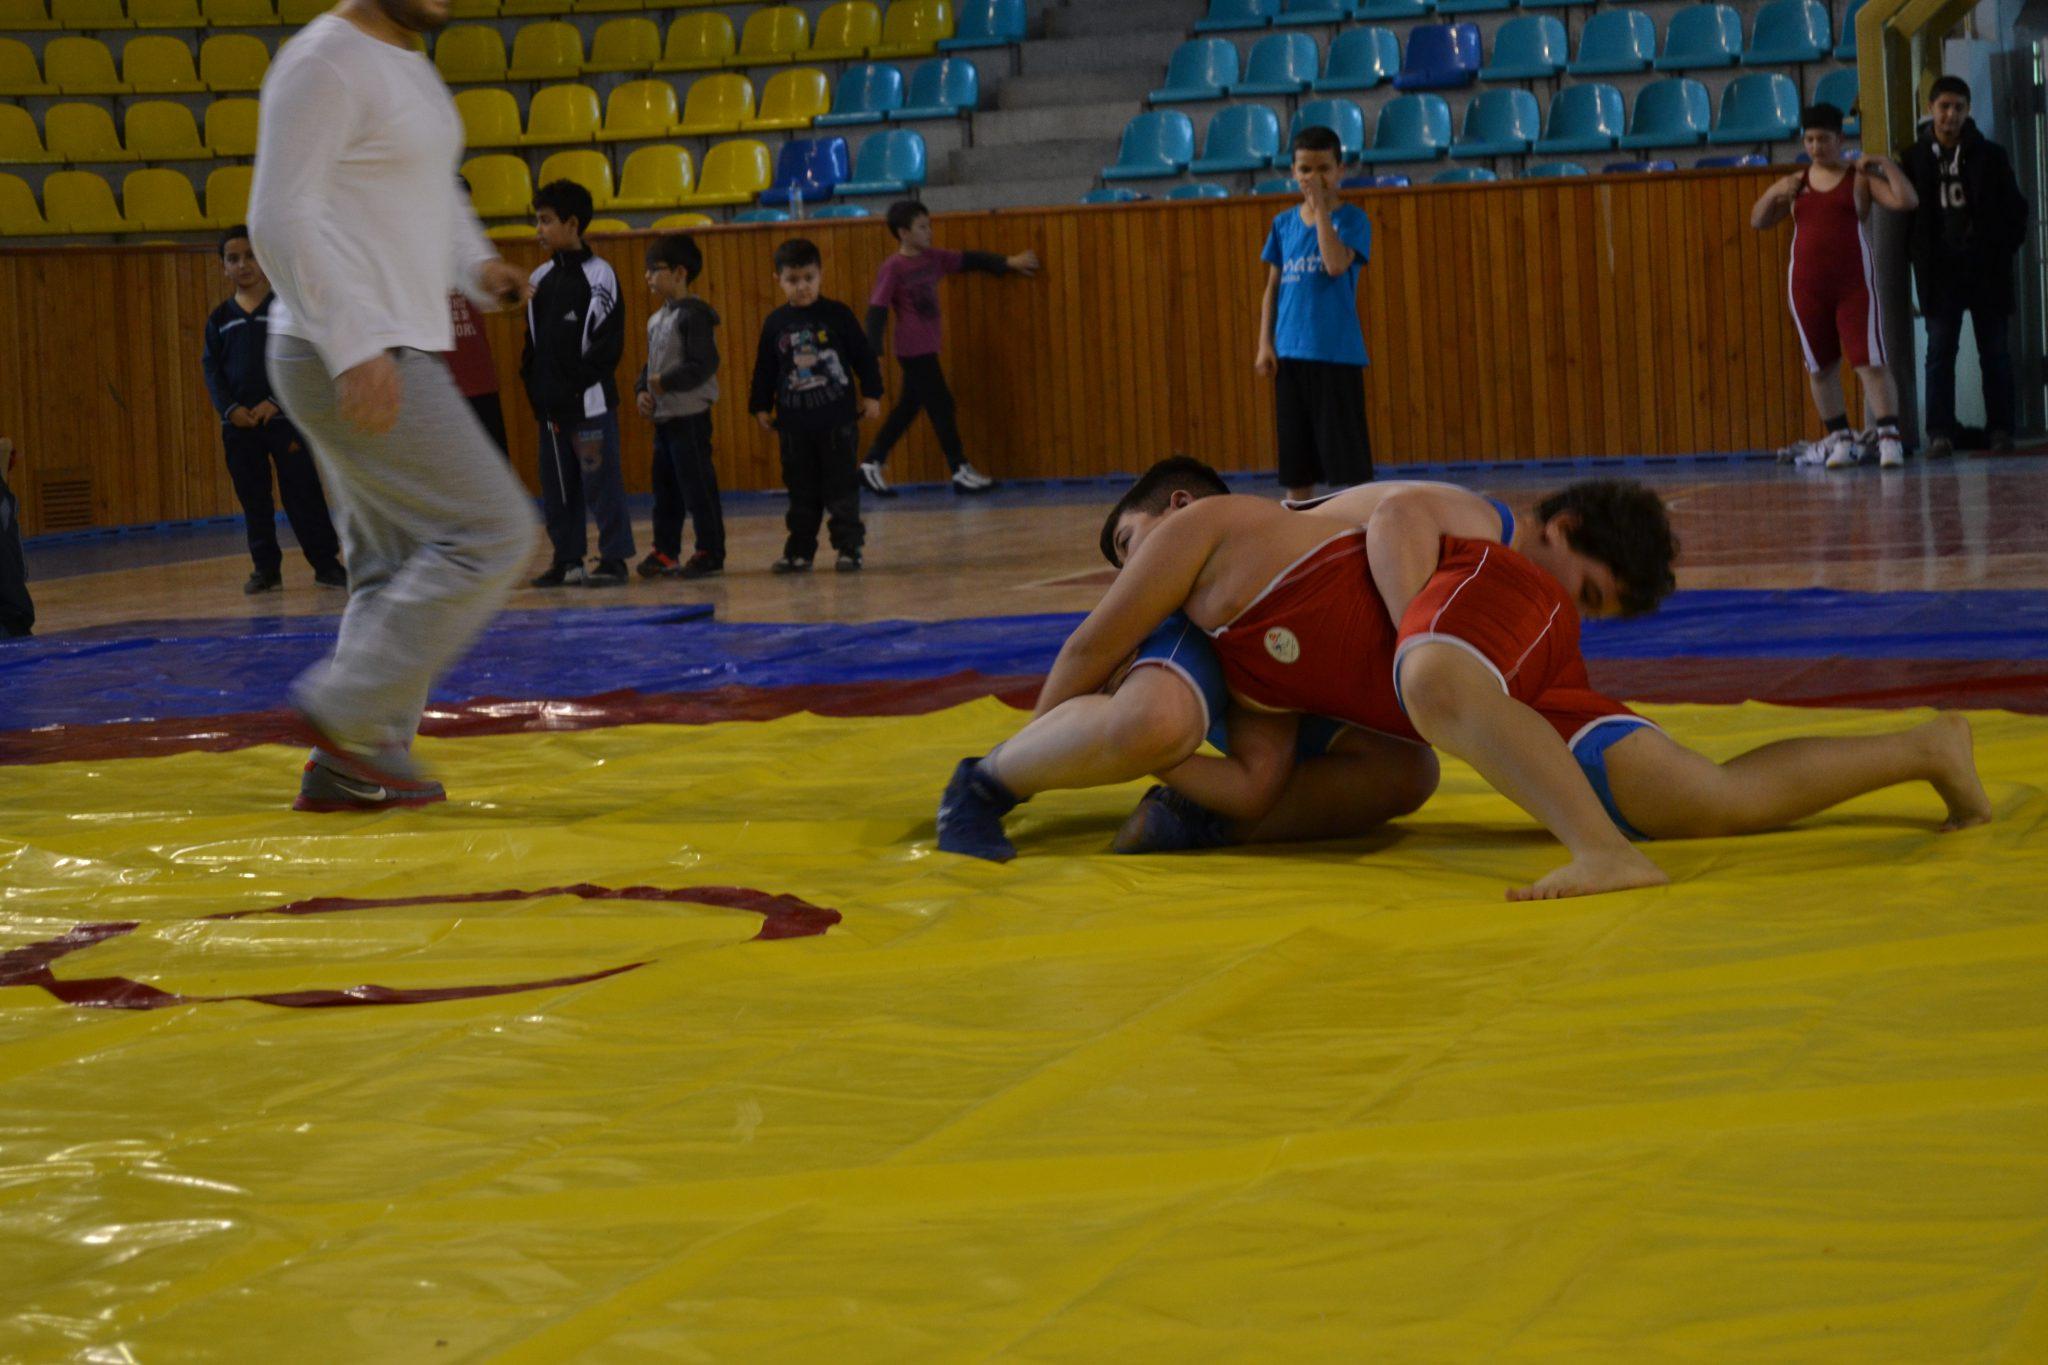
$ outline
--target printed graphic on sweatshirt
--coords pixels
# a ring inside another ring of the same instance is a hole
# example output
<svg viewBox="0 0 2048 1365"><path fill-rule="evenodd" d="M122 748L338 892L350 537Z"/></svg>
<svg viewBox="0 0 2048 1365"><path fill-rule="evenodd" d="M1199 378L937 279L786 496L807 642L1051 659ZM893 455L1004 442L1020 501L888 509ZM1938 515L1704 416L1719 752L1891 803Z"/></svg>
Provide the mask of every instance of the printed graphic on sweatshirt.
<svg viewBox="0 0 2048 1365"><path fill-rule="evenodd" d="M829 329L822 325L799 324L783 331L777 343L785 362L781 368L781 406L791 410L813 410L830 406L843 400L850 390L849 375L838 350L832 345Z"/></svg>

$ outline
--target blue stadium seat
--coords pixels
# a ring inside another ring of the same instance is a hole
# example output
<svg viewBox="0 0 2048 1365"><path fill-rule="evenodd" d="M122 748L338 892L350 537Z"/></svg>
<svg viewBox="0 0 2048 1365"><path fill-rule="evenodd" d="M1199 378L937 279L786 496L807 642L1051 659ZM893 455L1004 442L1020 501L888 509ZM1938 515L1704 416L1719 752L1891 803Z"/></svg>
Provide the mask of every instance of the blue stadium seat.
<svg viewBox="0 0 2048 1365"><path fill-rule="evenodd" d="M1194 159L1195 141L1192 121L1179 111L1153 111L1137 115L1127 124L1122 136L1117 164L1102 170L1104 180L1156 178L1177 175Z"/></svg>
<svg viewBox="0 0 2048 1365"><path fill-rule="evenodd" d="M1023 41L1027 35L1028 18L1024 0L964 0L954 8L957 16L955 36L938 42L938 50L943 53L1007 46Z"/></svg>
<svg viewBox="0 0 2048 1365"><path fill-rule="evenodd" d="M861 144L851 177L838 184L837 193L842 196L901 195L925 184L928 176L927 148L923 136L913 129L893 129L871 134Z"/></svg>
<svg viewBox="0 0 2048 1365"><path fill-rule="evenodd" d="M1409 187L1412 182L1408 175L1396 173L1387 174L1359 175L1345 178L1340 183L1341 189L1380 189Z"/></svg>
<svg viewBox="0 0 2048 1365"><path fill-rule="evenodd" d="M1427 18L1434 10L1435 0L1360 0L1355 16L1358 20L1375 21L1413 21Z"/></svg>
<svg viewBox="0 0 2048 1365"><path fill-rule="evenodd" d="M737 224L783 223L791 221L791 215L788 211L780 209L765 209L755 208L736 213L732 221Z"/></svg>
<svg viewBox="0 0 2048 1365"><path fill-rule="evenodd" d="M1563 87L1552 97L1548 110L1545 135L1536 144L1533 150L1543 154L1612 150L1625 128L1622 96L1616 87L1600 82Z"/></svg>
<svg viewBox="0 0 2048 1365"><path fill-rule="evenodd" d="M1085 193L1080 202L1085 205L1120 204L1139 202L1148 200L1149 196L1125 187L1099 187Z"/></svg>
<svg viewBox="0 0 2048 1365"><path fill-rule="evenodd" d="M1655 24L1644 11L1626 9L1597 11L1587 22L1581 36L1577 58L1567 68L1572 75L1633 73L1650 69L1656 54Z"/></svg>
<svg viewBox="0 0 2048 1365"><path fill-rule="evenodd" d="M1243 78L1231 84L1229 92L1233 97L1295 95L1305 91L1318 73L1318 53L1314 39L1302 32L1272 33L1258 40L1247 61Z"/></svg>
<svg viewBox="0 0 2048 1365"><path fill-rule="evenodd" d="M1603 169L1603 173L1612 174L1631 174L1675 172L1678 168L1675 161L1667 159L1655 159L1651 160L1609 163Z"/></svg>
<svg viewBox="0 0 2048 1365"><path fill-rule="evenodd" d="M1228 199L1229 193L1225 187L1211 183L1190 183L1177 186L1165 196L1170 200L1211 199Z"/></svg>
<svg viewBox="0 0 2048 1365"><path fill-rule="evenodd" d="M1585 176L1589 174L1586 168L1578 163L1568 162L1559 162L1536 166L1523 171L1521 178L1556 178Z"/></svg>
<svg viewBox="0 0 2048 1365"><path fill-rule="evenodd" d="M1150 101L1155 104L1221 99L1239 76L1239 55L1236 46L1227 39L1211 37L1193 39L1183 43L1172 53L1164 85L1150 94Z"/></svg>
<svg viewBox="0 0 2048 1365"><path fill-rule="evenodd" d="M1561 21L1549 15L1522 15L1508 21L1496 32L1491 61L1481 70L1480 77L1484 82L1549 79L1562 74L1567 64L1569 51L1565 28Z"/></svg>
<svg viewBox="0 0 2048 1365"><path fill-rule="evenodd" d="M1192 27L1196 33L1235 31L1266 28L1279 10L1279 0L1210 0L1208 15Z"/></svg>
<svg viewBox="0 0 2048 1365"><path fill-rule="evenodd" d="M1729 4L1699 3L1680 9L1672 18L1667 28L1663 53L1654 64L1659 71L1682 71L1733 66L1739 63L1742 49L1742 26L1739 14Z"/></svg>
<svg viewBox="0 0 2048 1365"><path fill-rule="evenodd" d="M1465 23L1420 25L1410 31L1405 62L1394 81L1395 88L1405 91L1463 88L1477 79L1482 59L1480 31L1475 23Z"/></svg>
<svg viewBox="0 0 2048 1365"><path fill-rule="evenodd" d="M980 95L978 67L970 57L943 57L925 60L910 72L903 106L889 114L890 122L954 118L977 107Z"/></svg>
<svg viewBox="0 0 2048 1365"><path fill-rule="evenodd" d="M1190 164L1189 171L1197 175L1234 173L1263 170L1272 165L1281 152L1281 137L1278 116L1268 107L1257 103L1226 107L1211 120L1205 134L1204 155Z"/></svg>
<svg viewBox="0 0 2048 1365"><path fill-rule="evenodd" d="M1694 164L1696 169L1745 169L1766 167L1770 164L1769 158L1759 153L1716 155L1699 158Z"/></svg>
<svg viewBox="0 0 2048 1365"><path fill-rule="evenodd" d="M1710 144L1721 145L1768 142L1796 138L1799 134L1799 93L1789 78L1779 73L1748 73L1735 79L1722 91L1719 118L1709 137Z"/></svg>
<svg viewBox="0 0 2048 1365"><path fill-rule="evenodd" d="M1273 20L1276 25L1286 26L1342 24L1353 16L1356 0L1283 0L1282 10Z"/></svg>
<svg viewBox="0 0 2048 1365"><path fill-rule="evenodd" d="M1541 132L1541 116L1534 95L1523 88L1485 89L1466 105L1463 134L1450 150L1454 158L1525 155Z"/></svg>
<svg viewBox="0 0 2048 1365"><path fill-rule="evenodd" d="M1854 63L1858 57L1857 47L1856 18L1866 0L1849 0L1844 16L1839 40L1834 54L1838 59Z"/></svg>
<svg viewBox="0 0 2048 1365"><path fill-rule="evenodd" d="M1365 127L1364 114L1358 105L1348 100L1330 98L1306 101L1298 109L1289 128L1289 144L1306 126L1321 126L1330 128L1339 135L1345 161L1357 160L1365 145Z"/></svg>
<svg viewBox="0 0 2048 1365"><path fill-rule="evenodd" d="M1289 195L1297 192L1297 185L1289 176L1262 180L1254 184L1252 191L1253 196L1262 197Z"/></svg>
<svg viewBox="0 0 2048 1365"><path fill-rule="evenodd" d="M1583 5L1585 0L1521 0L1521 8L1526 9L1557 8L1569 8L1575 5Z"/></svg>
<svg viewBox="0 0 2048 1365"><path fill-rule="evenodd" d="M1449 15L1475 13L1503 12L1514 8L1515 0L1437 0L1436 12L1440 15Z"/></svg>
<svg viewBox="0 0 2048 1365"><path fill-rule="evenodd" d="M817 117L813 122L816 127L849 126L883 122L891 111L901 108L904 98L904 80L900 69L892 65L867 63L849 65L840 75L836 85L831 112Z"/></svg>
<svg viewBox="0 0 2048 1365"><path fill-rule="evenodd" d="M813 216L818 219L846 219L867 218L872 216L872 209L863 205L832 203L818 210Z"/></svg>
<svg viewBox="0 0 2048 1365"><path fill-rule="evenodd" d="M1711 102L1706 88L1698 81L1683 77L1667 77L1652 82L1637 93L1628 130L1618 145L1624 149L1637 150L1700 146L1711 129Z"/></svg>
<svg viewBox="0 0 2048 1365"><path fill-rule="evenodd" d="M1423 93L1398 96L1381 108L1373 145L1361 154L1360 160L1367 165L1437 159L1445 155L1451 143L1451 118L1447 102L1439 95Z"/></svg>
<svg viewBox="0 0 2048 1365"><path fill-rule="evenodd" d="M1756 13L1749 46L1743 56L1744 65L1781 65L1817 61L1829 55L1832 44L1828 9L1818 0L1773 0Z"/></svg>
<svg viewBox="0 0 2048 1365"><path fill-rule="evenodd" d="M1317 93L1369 90L1393 78L1399 69L1401 52L1399 41L1390 29L1375 27L1352 27L1342 31L1330 42L1322 75L1310 87Z"/></svg>
<svg viewBox="0 0 2048 1365"><path fill-rule="evenodd" d="M1430 180L1430 184L1447 184L1493 182L1499 179L1497 173L1490 169L1482 167L1454 167L1437 173Z"/></svg>
<svg viewBox="0 0 2048 1365"><path fill-rule="evenodd" d="M1860 133L1860 118L1856 117L1860 94L1858 71L1851 66L1828 72L1814 87L1812 103L1817 104L1831 104L1845 114L1844 136L1854 137Z"/></svg>
<svg viewBox="0 0 2048 1365"><path fill-rule="evenodd" d="M766 208L791 205L794 193L800 190L806 204L829 200L849 174L847 140L839 135L814 139L794 139L784 144L778 157L776 174L769 188L760 193L758 202Z"/></svg>

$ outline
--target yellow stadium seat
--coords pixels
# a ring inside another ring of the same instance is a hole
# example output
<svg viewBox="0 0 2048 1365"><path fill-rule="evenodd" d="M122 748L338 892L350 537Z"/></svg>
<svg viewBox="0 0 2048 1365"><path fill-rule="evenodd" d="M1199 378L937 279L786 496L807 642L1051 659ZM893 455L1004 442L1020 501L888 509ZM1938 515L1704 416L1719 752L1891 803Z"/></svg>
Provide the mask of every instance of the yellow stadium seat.
<svg viewBox="0 0 2048 1365"><path fill-rule="evenodd" d="M129 104L123 118L124 138L128 151L136 159L148 162L214 159L216 153L202 142L196 121L189 108L176 102L153 100Z"/></svg>
<svg viewBox="0 0 2048 1365"><path fill-rule="evenodd" d="M636 149L628 156L623 167L619 187L610 207L619 211L637 211L672 208L681 203L692 190L694 177L690 156L684 149L672 146L653 146Z"/></svg>
<svg viewBox="0 0 2048 1365"><path fill-rule="evenodd" d="M209 24L216 27L260 27L277 25L281 20L271 0L201 0L202 10Z"/></svg>
<svg viewBox="0 0 2048 1365"><path fill-rule="evenodd" d="M570 11L579 15L638 11L648 7L640 0L572 0ZM665 7L663 0L656 1Z"/></svg>
<svg viewBox="0 0 2048 1365"><path fill-rule="evenodd" d="M594 140L601 121L599 103L595 91L585 84L547 86L536 93L529 106L527 131L522 141L523 145L552 146L589 143Z"/></svg>
<svg viewBox="0 0 2048 1365"><path fill-rule="evenodd" d="M735 31L729 18L721 13L682 16L673 21L667 32L662 59L656 64L655 71L690 71L715 69L726 65L734 56L736 49Z"/></svg>
<svg viewBox="0 0 2048 1365"><path fill-rule="evenodd" d="M507 56L503 37L496 29L482 25L465 25L444 30L434 46L434 61L444 80L452 84L492 82L501 82L506 78Z"/></svg>
<svg viewBox="0 0 2048 1365"><path fill-rule="evenodd" d="M581 74L584 54L580 31L571 24L560 21L546 21L524 25L516 33L506 77L511 80L537 81L573 78Z"/></svg>
<svg viewBox="0 0 2048 1365"><path fill-rule="evenodd" d="M131 28L133 24L122 7L121 0L51 0L51 18L62 28L72 31L119 30Z"/></svg>
<svg viewBox="0 0 2048 1365"><path fill-rule="evenodd" d="M884 20L882 41L870 49L869 56L875 59L892 59L929 55L935 51L938 42L954 36L955 20L951 5L945 0L896 0L890 6Z"/></svg>
<svg viewBox="0 0 2048 1365"><path fill-rule="evenodd" d="M207 217L223 228L244 223L247 219L253 168L248 166L223 166L215 169L208 175L205 188L205 207Z"/></svg>
<svg viewBox="0 0 2048 1365"><path fill-rule="evenodd" d="M49 16L42 0L0 0L0 30L15 31L46 31L61 28L59 24Z"/></svg>
<svg viewBox="0 0 2048 1365"><path fill-rule="evenodd" d="M500 87L464 89L454 95L454 102L464 125L466 146L469 150L519 146L524 136L517 103L509 92Z"/></svg>
<svg viewBox="0 0 2048 1365"><path fill-rule="evenodd" d="M56 230L46 221L33 193L26 181L12 175L0 173L0 236L35 236L52 235Z"/></svg>
<svg viewBox="0 0 2048 1365"><path fill-rule="evenodd" d="M195 29L206 26L207 21L200 10L197 0L129 0L128 16L136 28Z"/></svg>
<svg viewBox="0 0 2048 1365"><path fill-rule="evenodd" d="M520 240L533 241L535 237L535 229L529 224L503 224L486 228L486 237L495 240Z"/></svg>
<svg viewBox="0 0 2048 1365"><path fill-rule="evenodd" d="M764 88L757 117L741 123L742 131L792 130L808 128L817 116L829 111L831 86L823 70L805 67L777 73Z"/></svg>
<svg viewBox="0 0 2048 1365"><path fill-rule="evenodd" d="M0 96L48 95L57 93L56 85L46 81L38 68L34 53L23 43L16 39L0 38Z"/></svg>
<svg viewBox="0 0 2048 1365"><path fill-rule="evenodd" d="M600 209L610 208L613 195L613 185L609 160L604 154L593 150L576 150L553 153L542 162L537 179L537 184L544 185L557 180L567 179L583 186L591 192L595 206Z"/></svg>
<svg viewBox="0 0 2048 1365"><path fill-rule="evenodd" d="M35 121L26 108L12 104L0 104L0 164L46 164L59 163L64 159L61 153L51 151L45 147Z"/></svg>
<svg viewBox="0 0 2048 1365"><path fill-rule="evenodd" d="M809 42L809 24L802 10L786 3L756 10L746 21L733 65L781 64L797 59Z"/></svg>
<svg viewBox="0 0 2048 1365"><path fill-rule="evenodd" d="M652 228L663 231L683 231L697 228L715 226L715 220L710 215L694 212L687 212L667 215L653 221Z"/></svg>
<svg viewBox="0 0 2048 1365"><path fill-rule="evenodd" d="M213 221L202 213L191 182L183 172L163 167L130 172L124 179L122 193L124 211L132 230L157 231L194 231L213 227Z"/></svg>
<svg viewBox="0 0 2048 1365"><path fill-rule="evenodd" d="M208 107L205 118L205 142L218 158L254 157L257 145L258 119L258 101L253 98L238 97L216 100Z"/></svg>
<svg viewBox="0 0 2048 1365"><path fill-rule="evenodd" d="M814 30L810 48L803 55L805 59L814 61L858 59L882 38L882 21L880 9L872 0L843 0L827 8L820 16Z"/></svg>
<svg viewBox="0 0 2048 1365"><path fill-rule="evenodd" d="M642 80L625 83L615 88L607 99L604 125L596 139L601 142L645 140L667 136L669 129L678 122L679 116L673 84L660 80Z"/></svg>
<svg viewBox="0 0 2048 1365"><path fill-rule="evenodd" d="M701 78L691 85L686 98L682 119L670 132L677 136L711 136L737 132L742 124L755 116L755 96L751 80L737 73L721 73Z"/></svg>
<svg viewBox="0 0 2048 1365"><path fill-rule="evenodd" d="M270 60L269 51L261 39L249 34L224 34L208 37L201 46L199 67L201 79L208 89L216 93L251 93L259 91Z"/></svg>
<svg viewBox="0 0 2048 1365"><path fill-rule="evenodd" d="M461 172L470 185L473 208L481 219L530 216L533 183L525 160L517 155L494 153L472 158L464 163Z"/></svg>
<svg viewBox="0 0 2048 1365"><path fill-rule="evenodd" d="M609 234L628 233L634 230L626 221L612 217L594 217L585 230L586 235L593 234Z"/></svg>
<svg viewBox="0 0 2048 1365"><path fill-rule="evenodd" d="M661 36L653 21L643 18L612 19L600 25L593 38L588 60L584 67L585 73L642 72L651 70L660 57Z"/></svg>
<svg viewBox="0 0 2048 1365"><path fill-rule="evenodd" d="M102 234L127 232L131 228L115 203L111 186L96 173L67 170L50 173L43 183L44 212L49 224L59 232L77 234Z"/></svg>
<svg viewBox="0 0 2048 1365"><path fill-rule="evenodd" d="M64 103L51 106L44 114L44 129L49 149L72 164L132 161L136 157L121 144L110 111L98 104Z"/></svg>
<svg viewBox="0 0 2048 1365"><path fill-rule="evenodd" d="M716 206L751 203L772 181L771 155L766 144L757 140L745 139L724 142L713 146L705 159L696 191L684 198L684 205Z"/></svg>
<svg viewBox="0 0 2048 1365"><path fill-rule="evenodd" d="M279 22L288 26L302 26L332 7L333 0L279 0Z"/></svg>
<svg viewBox="0 0 2048 1365"><path fill-rule="evenodd" d="M499 0L452 0L449 13L451 19L489 19L499 17L501 12Z"/></svg>
<svg viewBox="0 0 2048 1365"><path fill-rule="evenodd" d="M204 90L191 50L182 39L161 35L150 35L130 39L122 54L122 76L133 92L139 94L182 93Z"/></svg>
<svg viewBox="0 0 2048 1365"><path fill-rule="evenodd" d="M51 39L44 49L44 70L47 81L66 94L126 94L131 88L115 73L111 51L97 39L72 36Z"/></svg>
<svg viewBox="0 0 2048 1365"><path fill-rule="evenodd" d="M500 9L501 15L508 17L548 16L566 14L570 8L570 0L501 0Z"/></svg>

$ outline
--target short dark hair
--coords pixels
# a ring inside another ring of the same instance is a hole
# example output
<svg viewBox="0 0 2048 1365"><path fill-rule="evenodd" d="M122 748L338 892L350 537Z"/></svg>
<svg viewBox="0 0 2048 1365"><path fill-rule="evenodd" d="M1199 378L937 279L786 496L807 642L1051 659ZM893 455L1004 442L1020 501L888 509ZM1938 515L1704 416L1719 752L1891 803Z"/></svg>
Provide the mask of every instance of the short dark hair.
<svg viewBox="0 0 2048 1365"><path fill-rule="evenodd" d="M809 239L791 238L780 243L775 250L772 261L774 271L779 274L784 271L822 265L822 255L816 244Z"/></svg>
<svg viewBox="0 0 2048 1365"><path fill-rule="evenodd" d="M217 247L219 254L224 257L229 243L238 239L250 239L250 231L246 224L236 224L225 229L218 240Z"/></svg>
<svg viewBox="0 0 2048 1365"><path fill-rule="evenodd" d="M1623 614L1638 615L1652 611L1675 587L1673 564L1680 548L1661 498L1649 488L1635 481L1609 478L1578 481L1543 500L1536 508L1541 523L1571 513L1577 520L1565 535L1571 548L1605 564L1615 573Z"/></svg>
<svg viewBox="0 0 2048 1365"><path fill-rule="evenodd" d="M663 235L650 244L646 253L646 268L680 268L687 282L694 282L701 272L703 261L701 250L687 233L676 232Z"/></svg>
<svg viewBox="0 0 2048 1365"><path fill-rule="evenodd" d="M1321 124L1312 124L1301 129L1292 139L1290 152L1308 151L1328 152L1342 160L1343 142L1335 130Z"/></svg>
<svg viewBox="0 0 2048 1365"><path fill-rule="evenodd" d="M903 200L890 205L886 215L886 223L891 233L899 239L920 219L930 216L928 208L917 200Z"/></svg>
<svg viewBox="0 0 2048 1365"><path fill-rule="evenodd" d="M1844 112L1837 106L1827 103L1818 103L1802 108L1800 124L1802 131L1822 130L1841 134L1844 128Z"/></svg>
<svg viewBox="0 0 2048 1365"><path fill-rule="evenodd" d="M1971 90L1966 81L1954 75L1943 75L1935 80L1929 90L1928 100L1930 104L1937 98L1945 94L1952 94L1960 97L1967 103L1972 102Z"/></svg>
<svg viewBox="0 0 2048 1365"><path fill-rule="evenodd" d="M536 215L543 209L550 210L560 222L575 219L579 236L587 231L594 213L594 201L591 192L581 184L569 179L557 179L541 186L534 192L533 205Z"/></svg>
<svg viewBox="0 0 2048 1365"><path fill-rule="evenodd" d="M1099 544L1103 555L1112 566L1123 567L1115 548L1116 530L1121 519L1127 512L1140 511L1155 514L1165 511L1174 493L1186 491L1198 499L1228 493L1229 489L1216 470L1191 456L1177 454L1156 463L1142 475L1112 508L1102 527Z"/></svg>

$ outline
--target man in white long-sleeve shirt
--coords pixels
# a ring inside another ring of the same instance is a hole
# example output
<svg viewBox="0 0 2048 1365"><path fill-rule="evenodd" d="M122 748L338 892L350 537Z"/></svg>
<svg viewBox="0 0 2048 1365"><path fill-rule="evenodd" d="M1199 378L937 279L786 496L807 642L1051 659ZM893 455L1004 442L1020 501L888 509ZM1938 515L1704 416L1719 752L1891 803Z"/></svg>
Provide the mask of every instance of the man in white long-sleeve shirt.
<svg viewBox="0 0 2048 1365"><path fill-rule="evenodd" d="M450 0L346 0L285 43L262 85L260 140L248 222L275 289L267 357L274 392L313 450L339 526L353 589L334 653L295 681L291 698L312 749L296 807L314 810L370 809L441 801L443 788L422 772L409 751L431 685L469 646L500 606L530 557L537 521L531 502L438 357L453 346L447 296L452 287L493 308L524 302L526 275L498 257L456 183L464 130L448 92L414 39L445 24Z"/></svg>

